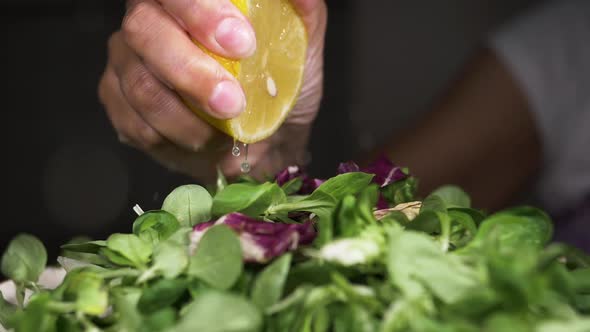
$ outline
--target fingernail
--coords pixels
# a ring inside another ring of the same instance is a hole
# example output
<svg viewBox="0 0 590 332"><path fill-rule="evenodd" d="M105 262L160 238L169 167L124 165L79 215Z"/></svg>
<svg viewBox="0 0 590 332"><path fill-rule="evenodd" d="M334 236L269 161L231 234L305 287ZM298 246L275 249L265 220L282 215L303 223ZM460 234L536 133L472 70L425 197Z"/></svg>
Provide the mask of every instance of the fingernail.
<svg viewBox="0 0 590 332"><path fill-rule="evenodd" d="M130 142L130 140L125 136L121 134L119 134L118 137L119 142L125 144L129 144Z"/></svg>
<svg viewBox="0 0 590 332"><path fill-rule="evenodd" d="M220 46L224 48L228 52L240 57L246 57L250 56L255 52L256 46L256 39L251 27L241 19L235 18L226 18L218 25L215 37Z"/></svg>
<svg viewBox="0 0 590 332"><path fill-rule="evenodd" d="M202 150L203 146L204 145L200 142L196 143L192 146L194 152L200 152Z"/></svg>
<svg viewBox="0 0 590 332"><path fill-rule="evenodd" d="M209 101L209 107L222 118L232 118L237 116L244 110L246 102L244 94L240 86L232 81L222 81L215 87Z"/></svg>
<svg viewBox="0 0 590 332"><path fill-rule="evenodd" d="M140 134L143 141L144 146L148 148L152 148L156 146L162 142L162 138L159 133L152 128L146 125L141 131Z"/></svg>

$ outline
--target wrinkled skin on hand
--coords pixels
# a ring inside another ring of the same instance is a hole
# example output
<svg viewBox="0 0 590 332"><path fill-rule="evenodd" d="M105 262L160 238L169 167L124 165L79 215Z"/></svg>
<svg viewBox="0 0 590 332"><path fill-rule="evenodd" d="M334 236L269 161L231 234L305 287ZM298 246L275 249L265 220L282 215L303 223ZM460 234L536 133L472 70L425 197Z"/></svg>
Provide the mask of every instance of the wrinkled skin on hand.
<svg viewBox="0 0 590 332"><path fill-rule="evenodd" d="M187 174L201 181L210 181L214 176L216 166L220 166L223 172L231 176L239 174L242 159L231 156L231 140L195 116L178 97L179 92L189 98L214 118L227 119L240 115L245 105L245 98L239 83L219 64L193 44L192 38L219 55L234 59L246 58L255 52L256 36L246 17L228 0L128 0L126 13L120 30L111 35L108 45L108 62L99 85L99 97L121 142L141 150L168 168ZM311 125L317 114L322 96L324 39L327 20L327 8L324 0L291 0L304 21L308 32L309 45L302 90L294 108L279 131L266 140L250 146L248 158L254 176L273 173L289 164L301 164L305 162L305 153Z"/></svg>

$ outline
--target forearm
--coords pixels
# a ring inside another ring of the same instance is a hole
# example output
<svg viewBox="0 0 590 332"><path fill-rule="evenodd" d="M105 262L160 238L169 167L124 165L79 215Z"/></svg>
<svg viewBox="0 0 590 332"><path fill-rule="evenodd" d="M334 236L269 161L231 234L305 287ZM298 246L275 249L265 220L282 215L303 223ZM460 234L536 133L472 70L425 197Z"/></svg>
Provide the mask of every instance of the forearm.
<svg viewBox="0 0 590 332"><path fill-rule="evenodd" d="M505 206L524 188L537 169L541 159L540 144L532 115L529 111L526 99L508 71L491 52L485 51L476 57L444 96L418 125L397 136L392 137L390 145L383 147L380 151L386 151L397 164L407 166L420 180L420 192L424 195L442 184L455 184L464 188L472 197L476 205L492 210Z"/></svg>

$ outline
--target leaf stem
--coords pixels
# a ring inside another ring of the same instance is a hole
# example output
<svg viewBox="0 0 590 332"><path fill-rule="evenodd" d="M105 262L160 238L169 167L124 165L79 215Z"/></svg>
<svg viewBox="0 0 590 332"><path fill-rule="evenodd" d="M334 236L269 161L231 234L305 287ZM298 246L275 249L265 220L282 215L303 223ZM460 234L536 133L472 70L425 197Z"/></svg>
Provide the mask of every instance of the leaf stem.
<svg viewBox="0 0 590 332"><path fill-rule="evenodd" d="M24 285L21 283L17 283L16 286L15 296L17 301L17 304L19 308L24 309L25 290L26 290Z"/></svg>
<svg viewBox="0 0 590 332"><path fill-rule="evenodd" d="M85 331L90 332L97 332L101 330L93 323L81 312L77 312L76 314L76 318L80 321L85 328Z"/></svg>
<svg viewBox="0 0 590 332"><path fill-rule="evenodd" d="M36 293L41 292L42 290L37 283L33 282L29 282L24 286L27 288L31 290Z"/></svg>
<svg viewBox="0 0 590 332"><path fill-rule="evenodd" d="M441 227L441 237L440 235L441 243L441 248L443 252L447 252L449 249L450 244L451 226L451 219L447 213L437 212L436 213L440 221Z"/></svg>
<svg viewBox="0 0 590 332"><path fill-rule="evenodd" d="M76 309L76 304L74 303L68 302L64 302L50 301L52 302L48 302L47 307L50 310L59 313L70 313L75 311Z"/></svg>
<svg viewBox="0 0 590 332"><path fill-rule="evenodd" d="M141 284L151 279L156 275L157 269L155 266L150 267L152 268L146 270L140 275L136 281L136 284Z"/></svg>
<svg viewBox="0 0 590 332"><path fill-rule="evenodd" d="M109 279L123 277L136 277L140 275L140 271L134 269L126 268L125 269L113 270L108 270L104 272L99 272L100 276L106 279Z"/></svg>

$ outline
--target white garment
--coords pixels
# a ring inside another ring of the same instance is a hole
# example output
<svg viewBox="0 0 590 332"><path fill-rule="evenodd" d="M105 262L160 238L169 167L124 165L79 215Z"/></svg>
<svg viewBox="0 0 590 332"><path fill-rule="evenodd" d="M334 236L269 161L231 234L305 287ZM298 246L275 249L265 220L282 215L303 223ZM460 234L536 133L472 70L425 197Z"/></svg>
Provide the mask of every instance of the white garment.
<svg viewBox="0 0 590 332"><path fill-rule="evenodd" d="M491 47L514 75L528 98L531 110L534 114L543 144L544 166L536 187L536 192L544 207L553 212L572 207L590 193L590 0L559 0L549 2L510 23L498 31L491 39Z"/></svg>

